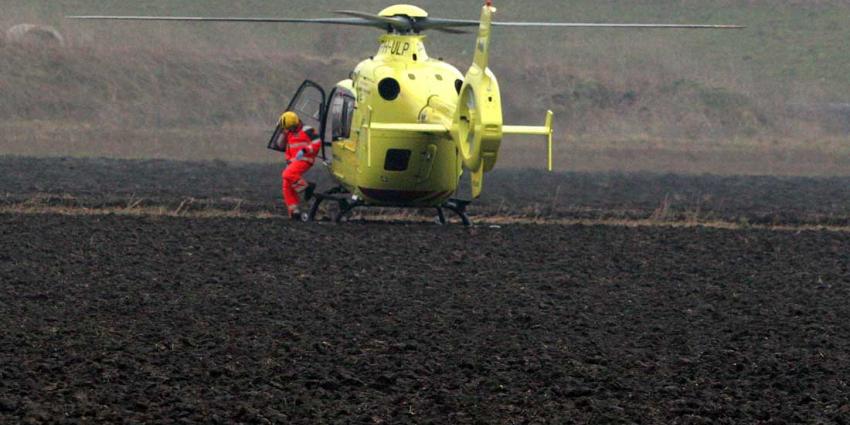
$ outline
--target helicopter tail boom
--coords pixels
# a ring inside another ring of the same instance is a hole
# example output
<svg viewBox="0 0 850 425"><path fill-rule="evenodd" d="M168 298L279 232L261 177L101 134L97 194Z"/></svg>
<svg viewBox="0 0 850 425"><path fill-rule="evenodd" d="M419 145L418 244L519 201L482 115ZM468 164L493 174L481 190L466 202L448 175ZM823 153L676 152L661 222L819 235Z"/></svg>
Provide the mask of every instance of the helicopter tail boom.
<svg viewBox="0 0 850 425"><path fill-rule="evenodd" d="M405 132L428 133L443 133L448 134L449 129L440 124L415 124L393 123L376 123L374 122L369 124L369 129L377 130Z"/></svg>

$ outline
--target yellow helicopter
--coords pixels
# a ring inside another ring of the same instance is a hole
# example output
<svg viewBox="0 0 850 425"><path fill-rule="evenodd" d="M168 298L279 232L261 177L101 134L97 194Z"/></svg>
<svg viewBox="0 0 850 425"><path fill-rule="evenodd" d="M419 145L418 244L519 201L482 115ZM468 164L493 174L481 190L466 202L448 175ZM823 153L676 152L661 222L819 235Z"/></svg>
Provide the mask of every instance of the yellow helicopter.
<svg viewBox="0 0 850 425"><path fill-rule="evenodd" d="M440 224L446 224L445 209L455 212L466 226L471 224L465 209L470 201L454 198L464 172L470 175L471 199L477 199L482 192L484 175L495 167L504 135L532 135L544 137L548 143L548 170L552 170L553 113L548 111L543 126L504 125L499 83L489 67L491 27L662 28L701 28L724 29L743 27L727 25L630 24L535 22L493 22L496 7L488 0L482 8L479 20L433 18L422 8L405 4L390 6L375 15L356 11L336 11L346 18L301 19L275 18L116 16L73 16L69 19L304 23L367 26L384 30L377 54L359 63L346 80L341 81L328 93L319 85L309 80L304 82L293 97L287 109L298 113L306 124L320 130L324 140L321 156L337 186L315 195L310 210L302 216L305 221L314 221L320 206L326 200L340 205L334 221L340 221L353 209L362 206L436 208ZM454 34L463 33L467 27L478 27L473 63L465 74L446 62L430 57L426 51L424 31L431 30ZM281 129L279 124L267 147L277 150Z"/></svg>

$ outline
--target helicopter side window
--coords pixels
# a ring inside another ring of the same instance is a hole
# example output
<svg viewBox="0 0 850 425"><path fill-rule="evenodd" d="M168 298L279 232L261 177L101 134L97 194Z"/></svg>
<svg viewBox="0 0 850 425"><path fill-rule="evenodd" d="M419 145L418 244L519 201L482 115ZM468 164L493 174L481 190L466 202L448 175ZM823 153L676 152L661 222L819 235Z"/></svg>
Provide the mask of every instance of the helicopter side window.
<svg viewBox="0 0 850 425"><path fill-rule="evenodd" d="M338 89L332 99L330 107L330 122L331 140L336 141L350 138L351 126L355 104L355 99L351 94L344 90Z"/></svg>
<svg viewBox="0 0 850 425"><path fill-rule="evenodd" d="M341 123L342 123L342 129L341 133L343 138L349 138L350 136L355 106L356 102L353 96L345 95L343 97L343 115Z"/></svg>

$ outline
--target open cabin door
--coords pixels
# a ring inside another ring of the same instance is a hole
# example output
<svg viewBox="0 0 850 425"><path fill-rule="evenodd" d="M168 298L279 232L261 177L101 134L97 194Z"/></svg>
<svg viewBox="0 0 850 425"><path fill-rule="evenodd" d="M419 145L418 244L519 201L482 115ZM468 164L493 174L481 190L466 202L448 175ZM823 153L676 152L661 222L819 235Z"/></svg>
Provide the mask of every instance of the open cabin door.
<svg viewBox="0 0 850 425"><path fill-rule="evenodd" d="M286 110L296 112L300 118L304 126L309 126L314 128L318 134L324 134L324 127L326 108L326 95L324 90L321 86L314 82L309 80L305 80L296 92ZM270 140L267 148L278 151L285 151L286 147L282 145L281 136L283 131L279 122ZM325 157L323 146L322 157Z"/></svg>
<svg viewBox="0 0 850 425"><path fill-rule="evenodd" d="M351 135L352 123L356 100L353 93L348 89L341 87L335 87L331 92L328 101L324 126L323 141L325 146L332 146L333 142L336 142L350 139Z"/></svg>

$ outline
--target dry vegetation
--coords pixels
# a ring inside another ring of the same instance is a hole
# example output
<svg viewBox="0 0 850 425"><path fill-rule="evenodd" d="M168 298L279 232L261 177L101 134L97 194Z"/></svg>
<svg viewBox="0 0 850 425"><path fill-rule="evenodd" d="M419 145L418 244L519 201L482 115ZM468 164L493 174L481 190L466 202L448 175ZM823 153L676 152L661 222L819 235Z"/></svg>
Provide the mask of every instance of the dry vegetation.
<svg viewBox="0 0 850 425"><path fill-rule="evenodd" d="M850 233L850 226L814 224L757 224L701 218L697 210L685 219L667 215L660 209L661 214L644 219L612 218L590 219L535 217L514 216L509 214L499 215L484 215L476 217L475 226L497 228L503 225L517 225L596 226L634 228L653 228L657 227L683 229L693 228L735 230L761 230L785 232L823 231L827 232ZM267 211L243 211L237 206L231 209L224 209L208 206L195 207L190 204L195 200L188 198L175 208L163 206L140 206L141 200L129 200L126 207L83 207L46 205L37 197L24 202L4 205L0 205L0 214L51 215L74 216L122 216L155 218L160 217L177 217L193 219L218 219L281 220L284 216ZM427 212L411 210L398 211L399 210L363 210L352 214L348 221L365 223L420 224L434 223L435 218Z"/></svg>
<svg viewBox="0 0 850 425"><path fill-rule="evenodd" d="M752 65L752 34L738 41L732 36L600 33L589 38L585 33L580 37L569 35L555 40L530 33L531 48L506 35L496 46L506 53L493 63L503 85L507 122L537 123L549 107L556 112L558 132L557 166L562 169L581 170L619 169L736 174L846 174L850 168L850 115L835 102L840 80L812 83L817 73L799 79L759 78L765 64ZM2 154L271 161L276 159L262 148L272 122L301 80L308 77L327 85L345 77L358 60L372 51L373 33L346 29L338 33L297 29L290 39L275 41L265 32L279 27L132 25L70 24L59 19L72 47L59 50L5 45L0 52L0 118ZM742 2L713 2L704 7L712 12L703 17L687 2L680 7L687 20L751 23L765 7ZM538 166L544 162L544 148L535 142L510 140L505 145L502 166ZM431 55L452 52L445 58L463 69L469 60L462 47L467 39L433 36ZM5 20L47 17L55 20L74 6L44 6L40 12L21 5ZM206 14L262 14L267 6L248 4L237 10L214 2ZM120 2L114 5L115 13L179 13L158 6L136 10ZM660 13L653 16L640 9L630 10L636 20L683 20ZM810 14L844 6L828 2L799 7ZM601 15L613 12L602 4L588 8ZM507 5L505 19L522 19ZM731 8L741 14L714 12ZM764 32L767 27L756 27L747 31ZM195 11L188 4L176 9ZM308 9L297 2L293 10ZM533 12L529 19L544 19ZM83 0L73 10L87 6Z"/></svg>

